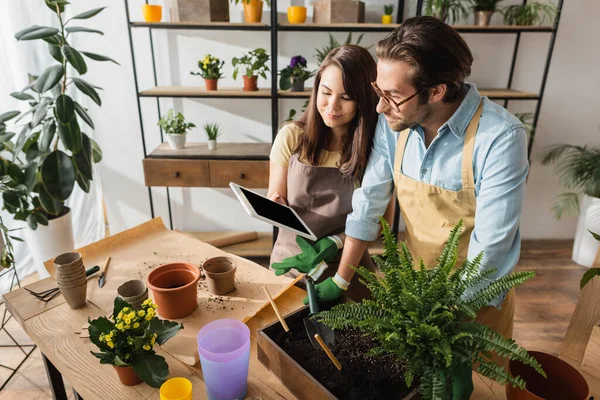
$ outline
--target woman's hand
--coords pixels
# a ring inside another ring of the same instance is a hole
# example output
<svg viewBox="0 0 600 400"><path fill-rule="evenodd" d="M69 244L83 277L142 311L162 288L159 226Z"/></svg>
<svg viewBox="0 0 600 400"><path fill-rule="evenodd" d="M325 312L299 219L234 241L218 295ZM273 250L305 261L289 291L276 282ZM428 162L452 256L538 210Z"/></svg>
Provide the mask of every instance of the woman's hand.
<svg viewBox="0 0 600 400"><path fill-rule="evenodd" d="M270 199L280 204L285 205L287 206L287 202L285 198L281 196L277 191L270 196Z"/></svg>

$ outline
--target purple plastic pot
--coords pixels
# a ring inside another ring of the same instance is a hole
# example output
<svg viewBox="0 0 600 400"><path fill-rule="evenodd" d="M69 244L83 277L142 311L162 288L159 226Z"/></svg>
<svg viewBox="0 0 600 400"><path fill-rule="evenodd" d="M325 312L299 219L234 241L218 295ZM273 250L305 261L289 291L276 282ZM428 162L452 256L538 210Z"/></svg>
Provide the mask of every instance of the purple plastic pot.
<svg viewBox="0 0 600 400"><path fill-rule="evenodd" d="M204 380L206 385L209 400L221 400L244 399L246 394L250 351L250 330L245 324L237 320L229 319L221 319L209 323L200 330L197 337L198 348Z"/></svg>

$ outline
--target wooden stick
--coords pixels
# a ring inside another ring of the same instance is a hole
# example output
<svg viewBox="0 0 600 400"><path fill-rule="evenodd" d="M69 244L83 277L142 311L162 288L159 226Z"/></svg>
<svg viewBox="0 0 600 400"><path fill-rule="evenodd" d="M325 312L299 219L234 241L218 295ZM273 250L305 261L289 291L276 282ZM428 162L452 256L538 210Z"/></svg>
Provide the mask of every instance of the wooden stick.
<svg viewBox="0 0 600 400"><path fill-rule="evenodd" d="M103 274L104 274L106 280L106 272L110 262L111 258L110 255L106 260L101 272L100 272L99 276Z"/></svg>
<svg viewBox="0 0 600 400"><path fill-rule="evenodd" d="M263 286L263 289L268 298L271 305L274 310L277 317L281 323L286 333L290 330L286 322L282 317L277 306L271 296L266 286Z"/></svg>
<svg viewBox="0 0 600 400"><path fill-rule="evenodd" d="M320 336L319 334L315 334L314 337L325 352L329 358L331 360L338 370L342 371L342 365L328 347Z"/></svg>

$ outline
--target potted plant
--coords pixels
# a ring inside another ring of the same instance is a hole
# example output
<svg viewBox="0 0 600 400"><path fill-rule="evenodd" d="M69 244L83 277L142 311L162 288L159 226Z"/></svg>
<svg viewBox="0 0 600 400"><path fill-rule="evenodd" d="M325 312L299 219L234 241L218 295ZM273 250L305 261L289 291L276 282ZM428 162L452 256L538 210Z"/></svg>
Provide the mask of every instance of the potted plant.
<svg viewBox="0 0 600 400"><path fill-rule="evenodd" d="M506 7L502 10L505 22L508 25L527 26L543 24L547 18L552 24L558 12L556 6L550 4L535 2L518 5L513 5Z"/></svg>
<svg viewBox="0 0 600 400"><path fill-rule="evenodd" d="M382 17L382 24L392 24L392 16L394 8L393 4L388 4L390 5L384 5L384 14Z"/></svg>
<svg viewBox="0 0 600 400"><path fill-rule="evenodd" d="M87 96L100 107L101 101L96 86L81 78L88 70L86 59L116 62L106 56L77 50L71 46L72 35L84 35L90 32L103 33L96 30L73 25L74 22L91 18L101 12L105 7L90 10L76 15L65 21L63 15L67 2L60 0L47 0L45 5L56 14L58 28L35 25L17 32L15 36L18 41L41 40L45 41L50 54L56 62L44 69L39 76L29 75L30 83L20 91L11 93L12 97L27 102L29 108L26 112L11 111L0 114L0 148L12 156L0 159L1 190L5 209L14 216L15 220L28 221L25 236L41 277L49 276L43 265L44 261L74 249L70 210L64 203L70 196L76 183L87 193L90 189L90 183L93 178L93 164L101 161L102 153L97 143L84 132L86 125L94 130L94 124L86 109L71 97L77 91Z"/></svg>
<svg viewBox="0 0 600 400"><path fill-rule="evenodd" d="M269 69L267 63L270 58L265 49L261 48L257 48L243 55L241 58L234 57L232 60L232 64L234 68L233 77L236 80L240 70L244 71L243 80L244 78L244 84L243 91L258 91L257 83L257 79L259 75L265 79L267 79L266 73Z"/></svg>
<svg viewBox="0 0 600 400"><path fill-rule="evenodd" d="M473 0L472 2L474 13L475 21L475 25L482 26L489 26L492 15L497 11L497 3L502 0Z"/></svg>
<svg viewBox="0 0 600 400"><path fill-rule="evenodd" d="M183 149L185 146L187 131L188 130L195 127L195 124L185 122L184 116L180 113L175 114L174 109L170 109L165 116L160 119L157 125L163 129L167 135L167 139L171 149Z"/></svg>
<svg viewBox="0 0 600 400"><path fill-rule="evenodd" d="M244 10L244 18L246 23L260 23L262 19L263 0L232 0L236 5L242 2ZM270 0L264 0L264 1L270 8Z"/></svg>
<svg viewBox="0 0 600 400"><path fill-rule="evenodd" d="M580 283L580 288L583 289L587 283L592 280L595 276L600 276L600 267L596 268L590 268L583 276ZM596 233L594 233L590 231L591 232L589 232L596 241L600 243L600 234Z"/></svg>
<svg viewBox="0 0 600 400"><path fill-rule="evenodd" d="M207 135L208 141L207 140L209 150L215 150L217 146L217 137L222 135L221 134L221 129L218 123L208 123L204 124L204 129Z"/></svg>
<svg viewBox="0 0 600 400"><path fill-rule="evenodd" d="M314 75L314 71L308 71L306 59L300 55L291 57L290 64L280 71L279 75L280 75L279 85L282 90L287 90L291 88L291 92L300 92L304 91L304 82Z"/></svg>
<svg viewBox="0 0 600 400"><path fill-rule="evenodd" d="M200 75L204 78L205 82L205 86L207 91L212 91L217 90L217 86L218 80L223 76L222 71L223 66L225 62L218 58L211 55L212 54L206 54L204 59L198 61L198 66L200 69L200 73L191 72L192 75Z"/></svg>
<svg viewBox="0 0 600 400"><path fill-rule="evenodd" d="M452 24L462 19L467 19L469 12L465 0L426 0L425 7L425 15L433 16L443 21L444 22Z"/></svg>
<svg viewBox="0 0 600 400"><path fill-rule="evenodd" d="M304 6L289 6L287 10L287 14L288 22L291 24L300 24L305 23L306 19L307 12L307 8Z"/></svg>
<svg viewBox="0 0 600 400"><path fill-rule="evenodd" d="M582 266L591 267L598 249L598 243L589 235L588 230L595 232L600 232L600 146L595 147L577 146L563 144L553 147L542 160L542 164L556 164L554 171L558 176L561 185L573 191L559 195L553 209L556 218L560 219L563 215L579 215L576 231L572 256L573 261Z"/></svg>
<svg viewBox="0 0 600 400"><path fill-rule="evenodd" d="M116 296L111 320L103 316L91 321L88 317L90 340L100 349L100 353L90 352L104 364L108 364L114 367L122 383L130 386L145 382L152 387L159 388L166 380L169 370L168 365L163 357L154 352L154 344L162 345L183 328L182 324L172 321L158 319L156 312L157 305L150 299L143 302L140 310L134 310L127 302Z"/></svg>

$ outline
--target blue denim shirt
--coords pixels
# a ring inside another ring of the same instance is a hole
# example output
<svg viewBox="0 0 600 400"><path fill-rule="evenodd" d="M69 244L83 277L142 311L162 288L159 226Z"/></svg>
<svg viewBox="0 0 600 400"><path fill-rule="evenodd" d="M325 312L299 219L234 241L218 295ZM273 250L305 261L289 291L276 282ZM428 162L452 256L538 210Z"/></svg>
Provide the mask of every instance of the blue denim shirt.
<svg viewBox="0 0 600 400"><path fill-rule="evenodd" d="M512 272L519 258L520 250L520 217L525 196L525 183L529 167L527 157L527 133L520 121L505 109L479 94L475 84L467 83L468 91L459 107L449 120L439 128L437 135L428 148L425 147L423 127L417 126L411 130L406 146L402 167L403 174L415 180L455 191L462 189L461 166L465 131L481 100L483 104L483 110L476 136L473 157L476 198L475 226L470 239L468 258L472 260L479 252L484 251L481 269L494 268L498 270L490 277L495 280ZM375 135L373 147L361 187L355 190L352 202L353 210L347 219L345 235L365 241L375 240L379 231L378 217L383 214L394 192L393 171L396 146L399 134L389 128L384 116L380 115ZM498 306L503 297L498 297L491 305Z"/></svg>

